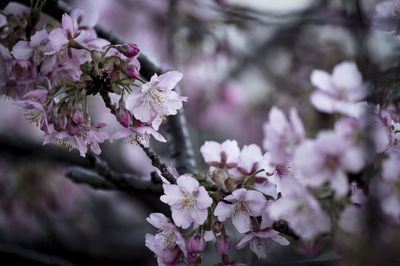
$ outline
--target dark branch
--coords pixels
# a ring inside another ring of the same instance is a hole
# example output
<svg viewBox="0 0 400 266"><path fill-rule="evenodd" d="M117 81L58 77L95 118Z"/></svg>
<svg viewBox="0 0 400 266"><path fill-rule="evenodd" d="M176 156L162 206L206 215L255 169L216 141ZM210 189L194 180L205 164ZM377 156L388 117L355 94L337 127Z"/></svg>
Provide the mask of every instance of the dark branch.
<svg viewBox="0 0 400 266"><path fill-rule="evenodd" d="M139 143L138 144L146 154L151 160L153 166L160 170L161 173L163 177L165 177L169 182L173 184L176 183L176 179L175 178L169 171L167 167L164 163L162 163L158 157L150 148L146 147Z"/></svg>
<svg viewBox="0 0 400 266"><path fill-rule="evenodd" d="M149 178L141 177L131 174L120 174L113 172L109 173L108 177L103 176L92 170L80 167L68 167L66 176L77 183L86 184L96 189L109 190L117 190L136 195L139 193L137 192L152 193L158 195L162 195L162 189L160 183L153 179Z"/></svg>
<svg viewBox="0 0 400 266"><path fill-rule="evenodd" d="M90 165L96 170L100 178L104 177L106 181L111 182L115 187L117 189L128 192L133 192L142 191L153 192L161 195L161 188L160 184L162 183L159 177L155 179L155 175L152 175L152 178L141 177L130 174L121 174L116 172L110 168L107 162L103 160L98 156L90 152L87 155Z"/></svg>

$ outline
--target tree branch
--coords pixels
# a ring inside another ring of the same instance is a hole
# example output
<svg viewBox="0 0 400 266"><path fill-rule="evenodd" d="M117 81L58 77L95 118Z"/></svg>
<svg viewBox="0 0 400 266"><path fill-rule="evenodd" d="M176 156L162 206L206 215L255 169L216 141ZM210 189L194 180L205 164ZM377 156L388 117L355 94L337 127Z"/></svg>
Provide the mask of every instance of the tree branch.
<svg viewBox="0 0 400 266"><path fill-rule="evenodd" d="M117 190L136 195L141 192L146 193L150 193L158 195L162 195L162 189L160 184L161 183L154 179L154 174L152 178L140 177L136 175L130 174L120 174L115 172L111 172L107 177L103 176L92 170L81 167L77 167L69 167L66 174L68 178L77 183L86 184L96 189L109 190Z"/></svg>

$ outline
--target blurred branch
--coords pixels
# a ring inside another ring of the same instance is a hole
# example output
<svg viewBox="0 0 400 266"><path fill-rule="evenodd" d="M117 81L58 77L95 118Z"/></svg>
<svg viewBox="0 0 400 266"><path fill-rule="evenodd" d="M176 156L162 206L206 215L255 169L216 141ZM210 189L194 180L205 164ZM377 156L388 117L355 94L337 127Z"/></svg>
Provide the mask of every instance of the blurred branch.
<svg viewBox="0 0 400 266"><path fill-rule="evenodd" d="M68 178L77 183L86 184L96 189L109 190L117 190L125 192L129 194L133 194L137 195L138 192L151 193L158 195L162 195L162 189L160 183L152 178L140 177L136 175L130 174L120 174L113 171L106 176L108 177L103 176L96 172L92 170L81 167L69 167L66 174Z"/></svg>
<svg viewBox="0 0 400 266"><path fill-rule="evenodd" d="M3 156L9 156L21 158L29 158L29 160L40 160L55 161L70 164L82 166L88 166L87 162L84 158L77 156L73 153L62 149L52 145L46 145L44 146L40 143L30 140L28 140L22 136L0 133L0 154Z"/></svg>
<svg viewBox="0 0 400 266"><path fill-rule="evenodd" d="M170 145L171 157L173 159L176 168L179 173L191 173L195 171L196 165L194 158L194 154L187 127L187 123L185 118L183 109L180 109L175 116L169 116L166 121L169 139L168 144ZM47 0L45 5L43 8L43 12L59 20L61 19L62 14L71 12L72 8L63 1L53 0ZM161 75L164 71L158 67L156 67L145 55L140 54L139 59L141 66L140 72L143 77L148 80L156 73ZM126 43L123 39L109 31L98 25L95 28L95 29L99 37L109 40L111 43L115 44ZM18 0L14 1L30 6L30 0ZM0 7L3 8L11 1L7 0L6 1L2 1ZM180 93L178 86L175 90Z"/></svg>
<svg viewBox="0 0 400 266"><path fill-rule="evenodd" d="M0 243L0 256L3 261L8 261L9 264L12 261L17 264L17 262L23 265L48 265L67 266L71 266L76 265L62 258L52 255L45 254L40 252L14 245L2 243ZM3 259L7 258L7 260Z"/></svg>

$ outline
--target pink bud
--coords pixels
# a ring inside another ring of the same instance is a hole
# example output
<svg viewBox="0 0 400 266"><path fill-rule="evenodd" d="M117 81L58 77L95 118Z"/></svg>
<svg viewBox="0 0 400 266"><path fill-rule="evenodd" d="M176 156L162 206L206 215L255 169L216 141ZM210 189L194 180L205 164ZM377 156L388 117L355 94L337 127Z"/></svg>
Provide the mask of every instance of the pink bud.
<svg viewBox="0 0 400 266"><path fill-rule="evenodd" d="M83 124L84 122L84 116L82 112L78 110L75 110L72 118L73 122L74 122L79 125Z"/></svg>
<svg viewBox="0 0 400 266"><path fill-rule="evenodd" d="M231 241L228 236L224 235L221 235L221 236L217 238L216 245L217 252L222 256L227 254L229 249L231 245Z"/></svg>
<svg viewBox="0 0 400 266"><path fill-rule="evenodd" d="M189 240L187 244L187 248L188 252L200 253L204 251L205 249L205 242L203 238L199 235L193 235Z"/></svg>
<svg viewBox="0 0 400 266"><path fill-rule="evenodd" d="M117 113L117 119L120 123L120 124L126 128L128 128L131 123L131 115L129 111L121 109L119 109Z"/></svg>
<svg viewBox="0 0 400 266"><path fill-rule="evenodd" d="M126 68L127 75L131 78L135 79L139 77L139 72L136 66L132 65L128 65L127 70Z"/></svg>
<svg viewBox="0 0 400 266"><path fill-rule="evenodd" d="M139 54L140 50L137 46L136 44L129 44L125 46L122 47L124 48L125 52L123 52L124 55L128 57L133 57Z"/></svg>

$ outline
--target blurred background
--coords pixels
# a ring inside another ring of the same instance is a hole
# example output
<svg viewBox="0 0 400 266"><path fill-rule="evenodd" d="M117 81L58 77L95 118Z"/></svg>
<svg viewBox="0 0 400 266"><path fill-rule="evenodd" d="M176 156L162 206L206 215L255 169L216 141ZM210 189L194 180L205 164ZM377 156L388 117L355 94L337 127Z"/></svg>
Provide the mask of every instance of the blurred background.
<svg viewBox="0 0 400 266"><path fill-rule="evenodd" d="M183 72L182 93L188 100L184 107L200 172L206 168L200 156L199 147L207 140L236 139L240 145L262 142L262 125L267 119L269 109L274 105L286 111L291 107L297 108L310 138L319 130L333 127L332 117L317 112L309 103L309 94L314 90L309 80L312 69L323 69L329 72L337 64L345 60L355 61L366 80L378 83L382 73L391 73L398 65L400 39L397 34L399 23L395 20L390 28L377 18L376 5L383 1L365 0L202 0L66 0L71 7L98 11L99 23L127 41L135 43L158 66ZM69 152L53 146L42 146L43 134L23 118L23 111L6 98L1 98L0 106L0 256L28 265L45 263L43 257L51 265L126 265L152 265L157 262L144 245L144 234L155 230L144 221L151 211L167 211L165 206L142 196L134 197L121 193L95 190L85 185L78 185L64 177L66 167L73 165L88 166L86 160L76 151ZM101 156L117 171L149 175L154 169L139 147L121 141L113 144L104 143ZM333 264L338 257L328 246L320 244L325 247L307 257L307 247L282 248L273 252L267 261L259 261L259 265L310 265ZM109 124L110 133L117 124L100 99L93 96L90 105L94 116ZM256 265L252 254L240 250L234 257L244 257L249 265ZM154 148L168 163L168 150L166 145L157 144ZM211 252L203 265L218 261ZM371 99L377 103L381 99Z"/></svg>

